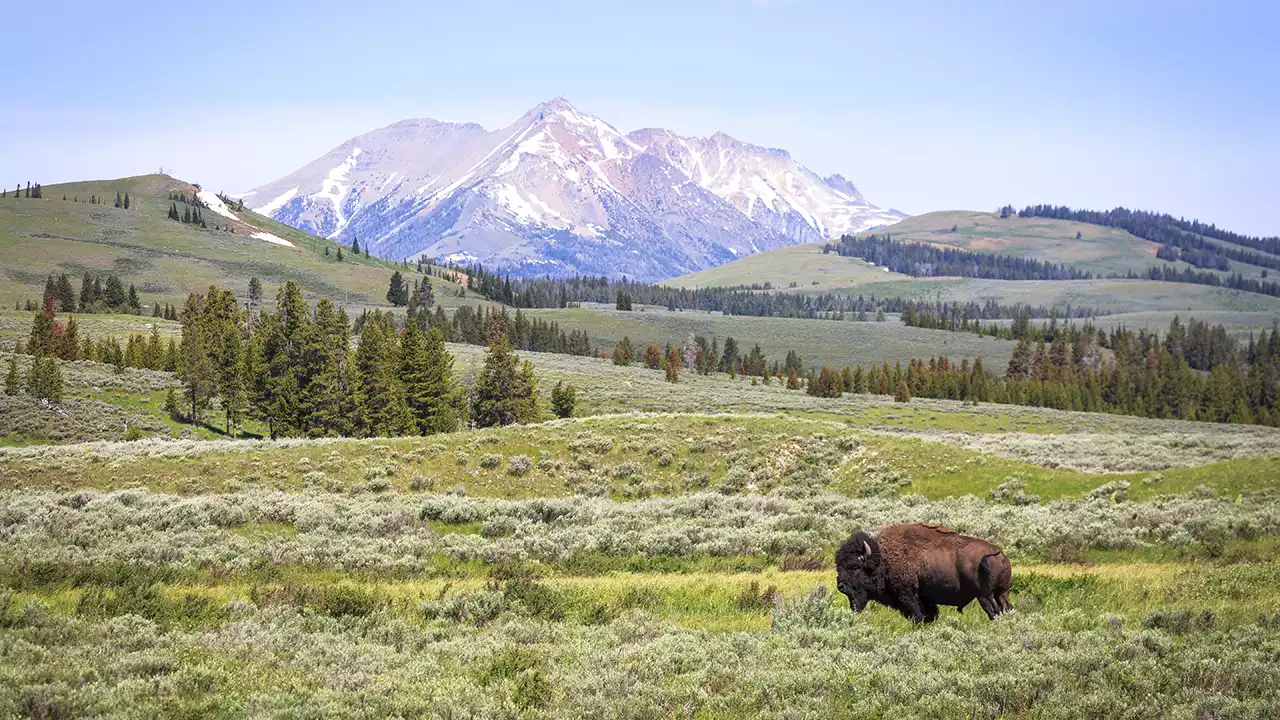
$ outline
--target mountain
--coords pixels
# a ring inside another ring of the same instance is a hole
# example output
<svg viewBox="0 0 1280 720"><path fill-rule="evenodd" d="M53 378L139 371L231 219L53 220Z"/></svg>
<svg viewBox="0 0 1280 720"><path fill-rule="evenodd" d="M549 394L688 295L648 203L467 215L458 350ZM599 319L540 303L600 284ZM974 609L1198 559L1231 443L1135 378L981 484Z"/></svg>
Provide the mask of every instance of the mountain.
<svg viewBox="0 0 1280 720"><path fill-rule="evenodd" d="M296 172L243 195L247 204L258 212L305 231L349 243L356 237L375 254L390 259L442 258L454 261L477 261L518 274L598 274L654 280L712 267L748 254L890 224L906 215L869 205L854 185L837 174L824 179L796 162L787 152L743 143L720 132L709 138L684 137L658 128L625 134L559 98L533 108L507 128L489 132L479 125L409 119L351 139Z"/></svg>

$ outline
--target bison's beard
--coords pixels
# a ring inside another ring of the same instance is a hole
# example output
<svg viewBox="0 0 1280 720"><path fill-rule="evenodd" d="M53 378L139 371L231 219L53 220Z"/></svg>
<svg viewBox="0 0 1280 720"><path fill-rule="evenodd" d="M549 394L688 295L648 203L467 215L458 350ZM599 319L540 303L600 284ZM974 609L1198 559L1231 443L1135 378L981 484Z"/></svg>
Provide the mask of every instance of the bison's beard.
<svg viewBox="0 0 1280 720"><path fill-rule="evenodd" d="M860 613L864 611L869 601L869 599L865 591L858 591L844 592L849 600L852 611L856 613Z"/></svg>

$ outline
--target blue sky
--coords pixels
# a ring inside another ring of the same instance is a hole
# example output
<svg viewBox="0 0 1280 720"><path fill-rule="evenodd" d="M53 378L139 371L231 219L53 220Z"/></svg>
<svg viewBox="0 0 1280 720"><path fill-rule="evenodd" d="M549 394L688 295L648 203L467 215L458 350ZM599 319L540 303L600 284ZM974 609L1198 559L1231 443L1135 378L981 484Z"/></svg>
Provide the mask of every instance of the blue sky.
<svg viewBox="0 0 1280 720"><path fill-rule="evenodd" d="M406 117L423 116L503 127L535 103L560 95L626 131L653 125L699 136L722 130L744 141L788 149L799 161L824 174L838 171L856 183L872 202L910 212L1045 202L1095 208L1122 205L1169 211L1256 235L1280 232L1280 2L882 2L798 0L703 0L591 3L559 1L350 2L267 0L191 4L142 0L134 3L20 2L5 9L0 27L0 171L0 185L122 176L169 168L176 176L230 192L244 191L286 174L352 136Z"/></svg>

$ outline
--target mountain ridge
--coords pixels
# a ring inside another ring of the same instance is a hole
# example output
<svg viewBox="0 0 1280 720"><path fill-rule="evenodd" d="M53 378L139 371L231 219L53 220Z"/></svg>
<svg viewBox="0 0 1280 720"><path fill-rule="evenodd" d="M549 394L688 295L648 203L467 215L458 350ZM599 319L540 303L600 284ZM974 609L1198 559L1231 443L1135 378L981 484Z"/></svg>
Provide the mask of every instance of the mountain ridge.
<svg viewBox="0 0 1280 720"><path fill-rule="evenodd" d="M720 131L707 138L686 137L657 127L624 133L600 118L581 112L562 97L533 106L511 125L490 131L477 124L411 118L353 137L293 173L244 194L245 202L258 212L308 232L347 243L356 238L375 254L392 259L441 258L457 262L475 262L516 274L598 274L655 280L709 267L767 249L830 238L896 222L906 215L869 204L853 184L838 174L824 178L794 161L787 151L744 143Z"/></svg>

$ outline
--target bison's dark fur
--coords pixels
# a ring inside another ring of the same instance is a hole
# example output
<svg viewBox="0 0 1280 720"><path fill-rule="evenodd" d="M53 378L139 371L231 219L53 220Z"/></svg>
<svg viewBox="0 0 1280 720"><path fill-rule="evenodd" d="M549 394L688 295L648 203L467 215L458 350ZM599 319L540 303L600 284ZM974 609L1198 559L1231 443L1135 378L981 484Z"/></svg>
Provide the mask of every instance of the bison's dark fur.
<svg viewBox="0 0 1280 720"><path fill-rule="evenodd" d="M860 613L871 599L895 609L909 619L919 622L931 622L937 618L940 605L955 606L959 612L975 598L991 619L1010 609L1011 566L999 546L980 539L964 536L944 527L921 524L904 524L887 527L876 537L860 531L854 533L845 541L836 554L838 589L848 597L853 610Z"/></svg>

